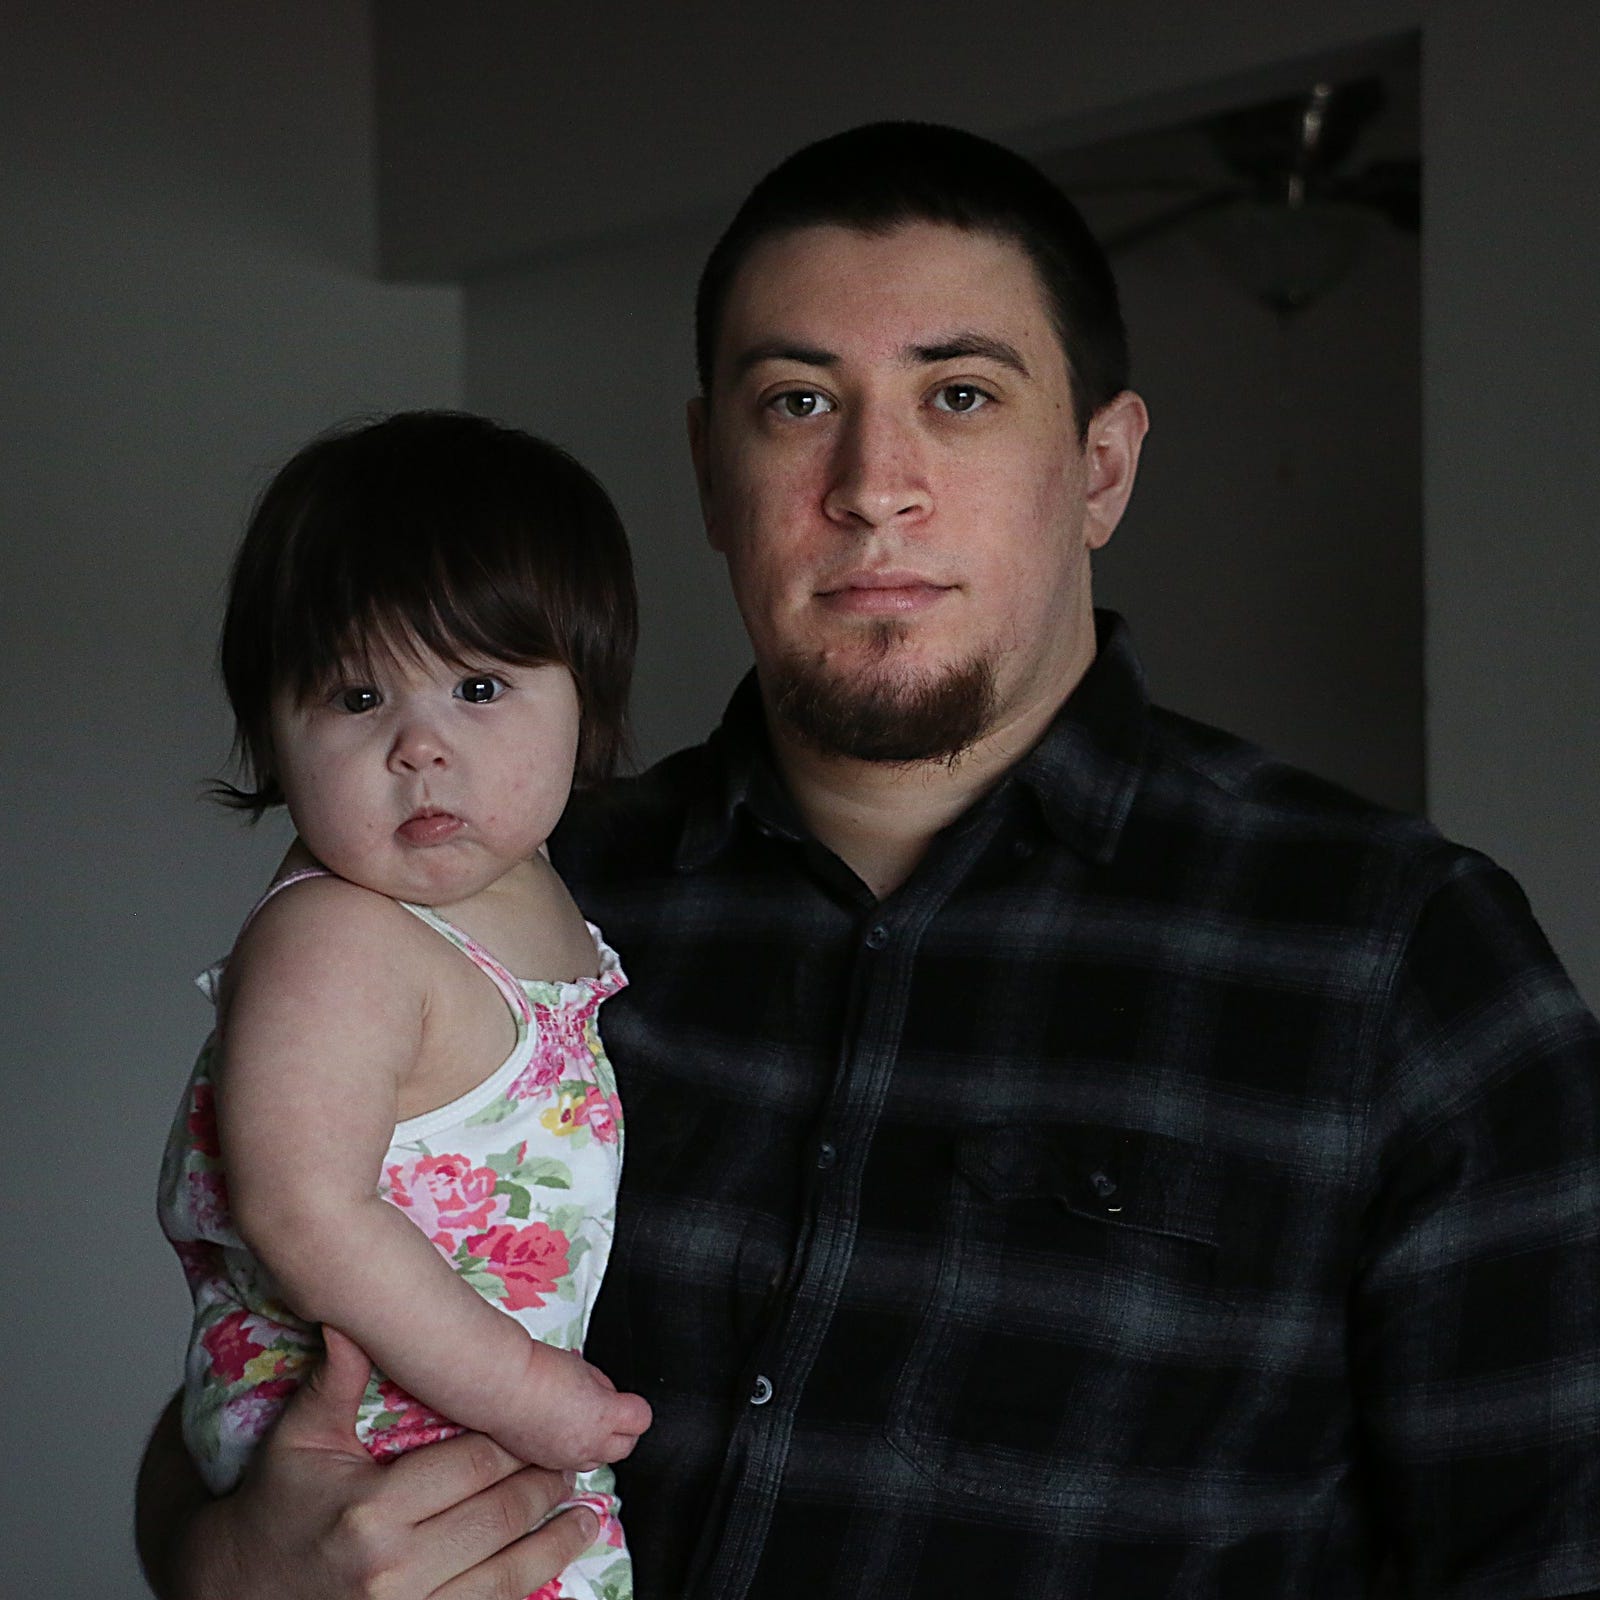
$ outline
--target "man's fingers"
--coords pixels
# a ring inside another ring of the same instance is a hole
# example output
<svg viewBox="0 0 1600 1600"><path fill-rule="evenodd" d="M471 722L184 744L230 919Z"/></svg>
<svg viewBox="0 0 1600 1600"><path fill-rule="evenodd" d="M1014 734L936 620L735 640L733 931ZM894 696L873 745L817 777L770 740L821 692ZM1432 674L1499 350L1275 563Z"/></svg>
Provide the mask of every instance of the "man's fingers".
<svg viewBox="0 0 1600 1600"><path fill-rule="evenodd" d="M279 1443L308 1447L330 1448L366 1456L355 1435L356 1414L372 1368L366 1354L351 1340L334 1328L324 1328L325 1355L298 1392L289 1400L274 1434Z"/></svg>
<svg viewBox="0 0 1600 1600"><path fill-rule="evenodd" d="M529 1596L556 1576L589 1547L598 1535L598 1518L585 1507L573 1507L544 1526L438 1589L433 1600L504 1600L508 1596Z"/></svg>
<svg viewBox="0 0 1600 1600"><path fill-rule="evenodd" d="M525 1464L485 1435L470 1432L402 1454L383 1467L385 1507L408 1523L417 1524L447 1513L523 1469ZM564 1496L565 1486L556 1477L557 1491L548 1497L537 1514L543 1515ZM527 1532L537 1520L536 1516L514 1528L515 1536Z"/></svg>
<svg viewBox="0 0 1600 1600"><path fill-rule="evenodd" d="M314 1379L315 1386L329 1403L354 1410L359 1403L371 1375L371 1364L365 1352L349 1337L336 1328L324 1325L323 1332L325 1350L324 1359Z"/></svg>
<svg viewBox="0 0 1600 1600"><path fill-rule="evenodd" d="M588 1537L584 1537L569 1511L542 1527L538 1526L571 1491L565 1476L534 1467L523 1467L459 1503L451 1505L418 1527L418 1573L451 1600L473 1596L528 1595L562 1570L595 1536L593 1513L587 1513ZM413 1455L439 1454L462 1439L417 1450ZM521 1582L524 1574L531 1575L521 1588L513 1587L509 1575L514 1573Z"/></svg>

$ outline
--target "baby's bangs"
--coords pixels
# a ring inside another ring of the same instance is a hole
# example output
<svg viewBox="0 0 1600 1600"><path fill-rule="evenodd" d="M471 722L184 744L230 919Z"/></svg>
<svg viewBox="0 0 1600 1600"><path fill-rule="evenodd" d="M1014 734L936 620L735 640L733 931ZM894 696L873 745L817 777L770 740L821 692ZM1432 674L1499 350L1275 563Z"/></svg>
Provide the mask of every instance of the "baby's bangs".
<svg viewBox="0 0 1600 1600"><path fill-rule="evenodd" d="M385 665L419 664L428 653L463 669L495 660L533 666L561 658L549 620L527 583L493 571L463 538L447 545L432 540L409 561L391 547L381 576L366 576L358 587L349 562L339 560L337 572L312 573L302 568L295 588L301 592L279 613L285 626L274 652L280 662L296 664L289 691L304 703L352 675L376 676Z"/></svg>

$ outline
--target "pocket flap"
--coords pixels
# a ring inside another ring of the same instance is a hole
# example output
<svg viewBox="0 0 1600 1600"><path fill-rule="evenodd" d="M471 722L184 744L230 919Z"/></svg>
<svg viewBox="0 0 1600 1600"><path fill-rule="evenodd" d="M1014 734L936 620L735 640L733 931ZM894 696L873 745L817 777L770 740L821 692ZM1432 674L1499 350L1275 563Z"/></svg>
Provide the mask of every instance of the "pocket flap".
<svg viewBox="0 0 1600 1600"><path fill-rule="evenodd" d="M1222 1174L1216 1157L1196 1144L1159 1134L1100 1126L1076 1125L1045 1130L1001 1127L961 1138L956 1163L969 1181L991 1200L1054 1199L1075 1215L1115 1226L1217 1244Z"/></svg>

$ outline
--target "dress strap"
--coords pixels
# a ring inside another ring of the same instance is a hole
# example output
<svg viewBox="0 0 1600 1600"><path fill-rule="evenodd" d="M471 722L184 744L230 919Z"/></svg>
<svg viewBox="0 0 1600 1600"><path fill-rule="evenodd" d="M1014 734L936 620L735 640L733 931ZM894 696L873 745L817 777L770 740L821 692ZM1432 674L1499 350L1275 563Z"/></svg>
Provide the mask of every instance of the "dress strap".
<svg viewBox="0 0 1600 1600"><path fill-rule="evenodd" d="M310 878L333 875L328 869L319 867L297 869L269 886L246 915L236 938L240 937L263 908L276 894L292 885ZM195 978L195 983L214 1005L218 1003L221 987L222 975L227 963L226 959L213 964Z"/></svg>
<svg viewBox="0 0 1600 1600"><path fill-rule="evenodd" d="M528 996L520 982L483 947L462 930L429 907L405 901L396 901L403 907L450 942L493 982L514 1014L525 1024L532 1022L533 1012Z"/></svg>
<svg viewBox="0 0 1600 1600"><path fill-rule="evenodd" d="M293 885L311 878L334 875L328 869L319 866L297 869L271 884L252 907L240 927L240 935L245 930L270 900L283 890Z"/></svg>

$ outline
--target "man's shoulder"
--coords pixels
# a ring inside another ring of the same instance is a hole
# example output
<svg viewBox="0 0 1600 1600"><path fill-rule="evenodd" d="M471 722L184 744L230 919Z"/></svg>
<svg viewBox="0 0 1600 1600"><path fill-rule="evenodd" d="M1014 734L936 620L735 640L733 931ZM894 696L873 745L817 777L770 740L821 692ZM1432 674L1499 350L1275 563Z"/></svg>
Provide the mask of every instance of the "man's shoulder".
<svg viewBox="0 0 1600 1600"><path fill-rule="evenodd" d="M1164 708L1149 709L1139 793L1123 837L1125 846L1139 835L1142 849L1160 851L1180 840L1208 864L1202 876L1222 897L1281 916L1372 926L1406 926L1438 891L1454 881L1503 876L1497 865L1479 851L1445 837L1424 817L1391 808L1275 755L1247 739Z"/></svg>
<svg viewBox="0 0 1600 1600"><path fill-rule="evenodd" d="M1426 818L1390 807L1284 759L1245 738L1163 707L1149 708L1142 799L1157 811L1182 810L1204 831L1214 828L1232 837L1316 836L1414 853L1454 852L1463 849L1447 841Z"/></svg>

